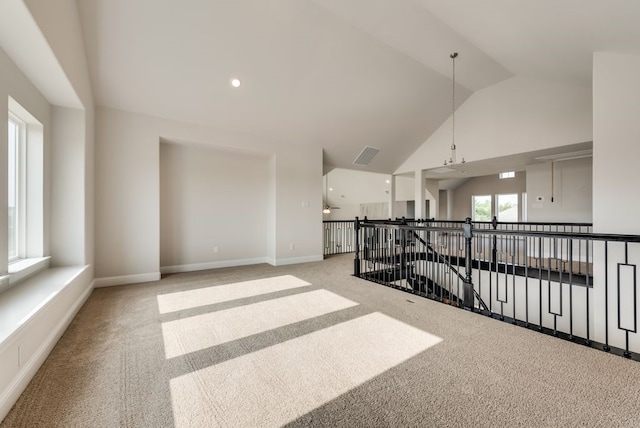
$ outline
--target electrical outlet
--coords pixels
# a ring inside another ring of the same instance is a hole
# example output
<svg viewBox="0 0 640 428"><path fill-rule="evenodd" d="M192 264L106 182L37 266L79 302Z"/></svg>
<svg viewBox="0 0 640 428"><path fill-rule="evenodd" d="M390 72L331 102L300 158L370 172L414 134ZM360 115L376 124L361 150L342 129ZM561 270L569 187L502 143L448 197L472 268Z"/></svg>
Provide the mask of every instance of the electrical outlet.
<svg viewBox="0 0 640 428"><path fill-rule="evenodd" d="M290 249L291 251L295 250L295 244L293 243L290 244Z"/></svg>
<svg viewBox="0 0 640 428"><path fill-rule="evenodd" d="M213 249L213 253L216 254L219 252L219 248L218 246L214 246Z"/></svg>

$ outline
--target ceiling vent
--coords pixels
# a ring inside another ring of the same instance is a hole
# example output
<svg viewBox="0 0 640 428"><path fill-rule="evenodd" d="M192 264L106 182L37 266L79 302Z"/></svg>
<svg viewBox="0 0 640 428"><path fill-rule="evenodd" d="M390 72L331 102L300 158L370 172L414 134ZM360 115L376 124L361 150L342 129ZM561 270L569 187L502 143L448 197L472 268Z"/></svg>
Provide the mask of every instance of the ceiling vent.
<svg viewBox="0 0 640 428"><path fill-rule="evenodd" d="M368 146L365 146L358 156L357 156L352 164L365 166L368 165L380 150L380 149Z"/></svg>

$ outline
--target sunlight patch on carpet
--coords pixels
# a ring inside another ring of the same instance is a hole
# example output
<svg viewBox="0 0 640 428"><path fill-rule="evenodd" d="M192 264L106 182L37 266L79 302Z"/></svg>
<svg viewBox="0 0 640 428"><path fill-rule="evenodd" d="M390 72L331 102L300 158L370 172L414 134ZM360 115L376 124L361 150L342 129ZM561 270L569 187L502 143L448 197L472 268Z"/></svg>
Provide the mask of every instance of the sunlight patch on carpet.
<svg viewBox="0 0 640 428"><path fill-rule="evenodd" d="M163 323L162 328L166 359L172 358L256 334L358 305L358 304L326 290L316 290L310 292L294 295L206 314L199 315Z"/></svg>
<svg viewBox="0 0 640 428"><path fill-rule="evenodd" d="M250 297L312 285L292 275L285 275L283 276L273 277L222 285L165 294L157 296L158 307L160 314L170 313L182 310Z"/></svg>
<svg viewBox="0 0 640 428"><path fill-rule="evenodd" d="M172 379L170 385L175 427L242 426L281 426L302 416L440 342L442 339L380 313L372 313L231 360Z"/></svg>

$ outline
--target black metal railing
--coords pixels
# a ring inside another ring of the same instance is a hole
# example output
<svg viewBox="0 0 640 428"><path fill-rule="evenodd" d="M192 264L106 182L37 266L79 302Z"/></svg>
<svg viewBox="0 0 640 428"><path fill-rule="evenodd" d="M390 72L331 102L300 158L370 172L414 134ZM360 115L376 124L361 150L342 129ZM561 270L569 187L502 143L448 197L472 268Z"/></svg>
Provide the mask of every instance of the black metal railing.
<svg viewBox="0 0 640 428"><path fill-rule="evenodd" d="M640 261L640 236L599 234L592 233L589 225L578 225L579 229L525 230L521 228L479 227L469 219L465 222L418 222L419 226L410 226L397 222L360 221L356 218L354 274L359 277L563 338L603 349L640 360L640 337L637 333L637 265Z"/></svg>
<svg viewBox="0 0 640 428"><path fill-rule="evenodd" d="M323 252L325 256L353 252L355 247L355 235L354 220L325 220L323 223Z"/></svg>
<svg viewBox="0 0 640 428"><path fill-rule="evenodd" d="M354 220L323 220L323 256L342 254L353 252L355 247L355 235ZM403 224L414 225L418 224L415 219L396 219L396 221L403 221ZM381 222L390 220L376 220Z"/></svg>
<svg viewBox="0 0 640 428"><path fill-rule="evenodd" d="M499 230L510 230L540 232L554 232L577 233L589 233L593 232L593 227L592 223L561 222L499 222L495 216L491 221L472 221L473 228L476 230L488 229ZM430 225L433 227L460 227L464 224L466 220L445 220L426 219L417 221L419 225Z"/></svg>
<svg viewBox="0 0 640 428"><path fill-rule="evenodd" d="M497 234L490 235L486 234L482 236L476 236L473 252L473 260L493 261L497 257L517 265L535 267L543 266L550 252L562 254L561 260L567 260L569 249L565 241L561 241L554 248L548 247L548 241L527 240L512 234L508 237ZM472 221L472 228L476 231L490 230L501 231L544 232L578 234L592 233L593 228L591 223L528 222L522 223L500 222L494 217L492 222L480 221ZM592 274L588 269L592 267L584 261L593 250L592 241L575 240L571 249L576 255L581 255L580 259L576 258L573 270L579 274ZM426 220L418 220L415 224L439 229L446 228L461 229L466 221L445 221L428 219ZM447 248L455 247L456 241L448 242ZM540 249L542 249L542 257L540 257ZM440 239L446 240L446 235Z"/></svg>

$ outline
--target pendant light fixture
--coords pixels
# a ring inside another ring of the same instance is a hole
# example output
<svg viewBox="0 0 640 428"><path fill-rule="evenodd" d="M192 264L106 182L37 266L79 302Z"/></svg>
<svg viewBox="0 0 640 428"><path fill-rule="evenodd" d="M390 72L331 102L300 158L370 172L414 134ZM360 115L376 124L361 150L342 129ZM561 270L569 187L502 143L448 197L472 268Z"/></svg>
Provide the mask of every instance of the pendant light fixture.
<svg viewBox="0 0 640 428"><path fill-rule="evenodd" d="M449 55L452 61L452 142L450 147L451 151L450 157L448 161L445 158L443 165L446 166L454 166L457 164L456 155L455 132L455 113L456 109L455 98L455 60L459 53L455 52ZM463 164L466 162L463 156L460 163Z"/></svg>

